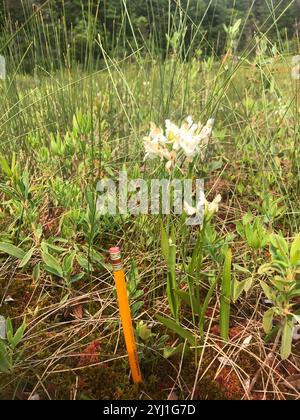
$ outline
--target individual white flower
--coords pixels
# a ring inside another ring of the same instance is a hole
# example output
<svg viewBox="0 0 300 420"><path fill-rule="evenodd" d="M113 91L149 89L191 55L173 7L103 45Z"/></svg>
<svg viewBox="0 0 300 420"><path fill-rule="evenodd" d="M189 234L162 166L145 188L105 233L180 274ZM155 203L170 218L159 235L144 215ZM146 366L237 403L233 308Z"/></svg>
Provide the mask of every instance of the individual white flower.
<svg viewBox="0 0 300 420"><path fill-rule="evenodd" d="M221 203L222 199L221 195L219 193L211 203L206 200L204 192L202 191L200 195L200 198L198 202L196 207L191 206L190 204L185 201L184 204L184 210L185 212L189 217L203 214L203 210L204 211L206 215L211 216L219 210L219 204Z"/></svg>
<svg viewBox="0 0 300 420"><path fill-rule="evenodd" d="M186 123L183 124L181 128L189 131L193 134L198 130L199 126L199 124L195 124L191 116L188 116L186 120Z"/></svg>
<svg viewBox="0 0 300 420"><path fill-rule="evenodd" d="M180 139L179 144L188 159L193 159L199 152L201 146L205 146L208 142L212 132L214 121L213 119L208 120L207 124L203 127L199 124L194 123L191 117L188 117L186 123L182 125L180 132Z"/></svg>
<svg viewBox="0 0 300 420"><path fill-rule="evenodd" d="M173 150L177 151L180 147L180 128L175 124L169 120L167 120L165 121L166 129L166 137L169 143L173 144Z"/></svg>
<svg viewBox="0 0 300 420"><path fill-rule="evenodd" d="M201 128L201 131L199 135L201 143L206 146L212 134L214 124L215 120L213 119L209 119L206 124L206 125Z"/></svg>
<svg viewBox="0 0 300 420"><path fill-rule="evenodd" d="M199 200L196 206L196 207L191 206L188 202L184 201L184 210L187 215L191 217L192 216L198 215L203 213L203 211L206 201L204 191L201 191Z"/></svg>
<svg viewBox="0 0 300 420"><path fill-rule="evenodd" d="M158 157L162 160L163 159L171 160L172 156L170 152L164 147L157 142L155 141L151 141L150 137L146 137L144 140L144 145L146 153L144 160L150 159L150 160L154 159Z"/></svg>
<svg viewBox="0 0 300 420"><path fill-rule="evenodd" d="M213 127L215 123L215 119L214 118L210 118L207 122L207 124L206 125L212 128L213 128Z"/></svg>
<svg viewBox="0 0 300 420"><path fill-rule="evenodd" d="M219 208L219 204L221 203L222 199L221 195L219 193L211 203L208 203L207 201L207 209L209 213L214 213L218 212Z"/></svg>
<svg viewBox="0 0 300 420"><path fill-rule="evenodd" d="M144 161L148 159L152 160L153 159L157 158L159 151L159 144L152 141L151 141L149 137L145 137L144 140L144 146L146 154L145 155Z"/></svg>
<svg viewBox="0 0 300 420"><path fill-rule="evenodd" d="M173 163L170 159L166 164L166 166L165 167L168 172L171 172L171 170L173 166Z"/></svg>
<svg viewBox="0 0 300 420"><path fill-rule="evenodd" d="M154 123L150 123L150 130L149 137L152 142L156 143L165 144L167 143L167 139L164 135L162 130L155 125Z"/></svg>
<svg viewBox="0 0 300 420"><path fill-rule="evenodd" d="M174 139L180 135L180 129L178 126L168 119L165 122L166 129L166 133L165 133L168 140L168 141L172 142Z"/></svg>
<svg viewBox="0 0 300 420"><path fill-rule="evenodd" d="M186 132L182 132L179 144L182 149L184 152L187 158L191 158L195 157L198 152L199 140L198 136L194 136L190 133L187 130Z"/></svg>
<svg viewBox="0 0 300 420"><path fill-rule="evenodd" d="M185 201L184 204L184 210L187 215L190 216L190 217L195 215L197 211L197 208L194 207L190 205Z"/></svg>
<svg viewBox="0 0 300 420"><path fill-rule="evenodd" d="M175 167L176 158L177 156L176 151L172 150L170 153L170 157L167 163L166 164L166 169L170 174L171 170Z"/></svg>
<svg viewBox="0 0 300 420"><path fill-rule="evenodd" d="M166 120L166 136L169 142L173 143L173 150L177 150L182 149L188 158L194 157L197 152L197 148L201 139L195 134L199 127L198 124L194 124L191 116L189 116L180 128L169 120Z"/></svg>

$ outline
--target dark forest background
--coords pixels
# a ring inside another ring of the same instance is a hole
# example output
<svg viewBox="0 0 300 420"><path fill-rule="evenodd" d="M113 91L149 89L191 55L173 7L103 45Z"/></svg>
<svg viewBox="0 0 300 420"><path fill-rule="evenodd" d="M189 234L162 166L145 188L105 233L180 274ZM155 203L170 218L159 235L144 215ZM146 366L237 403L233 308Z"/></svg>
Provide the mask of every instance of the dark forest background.
<svg viewBox="0 0 300 420"><path fill-rule="evenodd" d="M94 59L101 58L100 48L90 47L96 39L101 42L102 46L110 55L121 56L141 48L141 54L149 52L165 56L171 52L175 44L181 43L184 58L197 55L223 54L227 41L226 28L241 18L241 23L237 40L234 45L236 50L242 51L252 41L256 34L265 33L270 41L280 43L292 42L298 38L300 27L300 0L144 0L50 0L46 1L22 0L1 0L1 29L0 41L3 46L14 36L14 41L9 43L11 50L18 51L20 57L28 50L29 39L33 40L30 62L46 54L43 44L50 50L60 50L59 54L66 56L70 49L73 58L79 62L87 59L87 49ZM29 20L34 13L34 19Z"/></svg>

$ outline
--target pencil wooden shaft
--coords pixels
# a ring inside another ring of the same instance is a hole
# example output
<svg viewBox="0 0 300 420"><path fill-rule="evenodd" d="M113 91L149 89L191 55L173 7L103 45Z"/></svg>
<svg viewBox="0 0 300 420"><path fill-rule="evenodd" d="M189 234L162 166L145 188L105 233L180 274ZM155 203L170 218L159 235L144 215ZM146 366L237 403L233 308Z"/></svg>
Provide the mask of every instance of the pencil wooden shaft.
<svg viewBox="0 0 300 420"><path fill-rule="evenodd" d="M115 270L114 275L116 286L118 300L124 335L126 347L127 349L132 376L134 382L139 384L142 380L139 365L135 340L132 324L132 322L129 304L125 279L124 270L116 271Z"/></svg>

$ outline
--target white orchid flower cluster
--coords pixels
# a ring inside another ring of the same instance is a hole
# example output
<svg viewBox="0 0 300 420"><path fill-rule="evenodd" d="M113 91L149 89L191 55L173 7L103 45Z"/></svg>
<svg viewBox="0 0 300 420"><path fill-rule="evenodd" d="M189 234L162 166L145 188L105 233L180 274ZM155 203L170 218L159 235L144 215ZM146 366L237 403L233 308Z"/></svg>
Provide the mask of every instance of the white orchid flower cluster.
<svg viewBox="0 0 300 420"><path fill-rule="evenodd" d="M171 170L175 163L178 155L182 151L187 160L191 162L195 156L197 156L204 147L206 147L212 134L214 119L209 119L205 126L194 123L192 117L189 116L180 128L169 120L165 120L165 133L153 123L151 123L149 136L144 138L144 145L146 153L145 160L150 159L154 159L158 157L162 160L167 159L166 168L167 170Z"/></svg>
<svg viewBox="0 0 300 420"><path fill-rule="evenodd" d="M191 217L192 216L205 216L209 221L213 216L213 215L219 211L219 206L222 200L222 198L220 194L217 195L212 202L208 202L205 196L204 192L200 193L200 198L195 208L189 204L190 203L184 202L184 210L187 215L187 216Z"/></svg>

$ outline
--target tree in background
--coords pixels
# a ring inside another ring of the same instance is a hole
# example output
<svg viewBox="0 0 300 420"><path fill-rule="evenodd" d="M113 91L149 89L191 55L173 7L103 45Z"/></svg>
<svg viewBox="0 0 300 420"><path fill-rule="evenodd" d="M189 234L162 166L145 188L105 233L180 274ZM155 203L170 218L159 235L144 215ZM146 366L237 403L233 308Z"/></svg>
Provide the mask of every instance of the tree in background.
<svg viewBox="0 0 300 420"><path fill-rule="evenodd" d="M67 62L71 54L76 61L97 60L101 58L100 49L94 41L100 36L103 48L112 56L123 56L143 46L141 54L145 54L150 50L152 54L158 54L163 57L174 52L174 47L180 45L181 56L185 59L196 54L222 54L226 44L226 33L223 25L230 27L241 18L237 49L241 50L250 43L256 33L266 30L271 41L287 35L290 39L299 30L300 0L295 0L287 10L288 2L280 0L49 0L42 13L39 13L34 23L39 32L39 45L32 48L32 54L28 61L43 59L43 55L47 54L46 50L53 49L53 63L59 62L63 59ZM4 14L9 17L10 30L14 30L45 0L1 0ZM28 46L27 36L30 31L30 27L25 34L19 33L12 48L25 51Z"/></svg>

